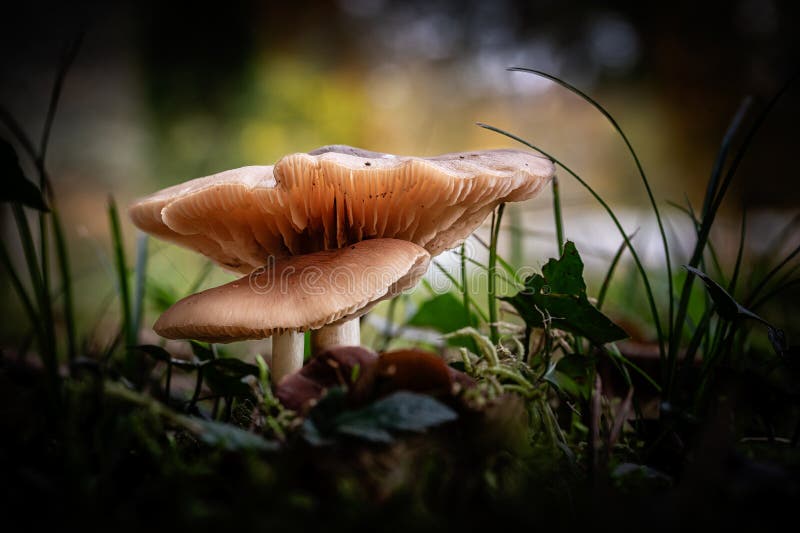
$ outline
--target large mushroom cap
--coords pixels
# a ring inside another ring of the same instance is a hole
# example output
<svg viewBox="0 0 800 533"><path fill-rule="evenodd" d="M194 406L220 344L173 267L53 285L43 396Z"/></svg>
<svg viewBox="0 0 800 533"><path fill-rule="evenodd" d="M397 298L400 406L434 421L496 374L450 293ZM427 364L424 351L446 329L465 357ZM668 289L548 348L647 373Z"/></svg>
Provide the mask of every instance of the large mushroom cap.
<svg viewBox="0 0 800 533"><path fill-rule="evenodd" d="M415 285L426 271L430 257L424 249L410 242L391 239L373 239L339 249L277 259L246 277L184 298L163 313L154 326L155 332L164 337L174 339L194 339L212 342L228 342L269 337L274 334L320 328L331 323L342 322L362 315L378 302Z"/></svg>
<svg viewBox="0 0 800 533"><path fill-rule="evenodd" d="M427 158L396 156L337 145L285 156L272 167L246 167L191 181L181 187L167 189L134 204L129 211L134 223L145 231L201 252L227 268L245 273L264 264L268 257L295 255L339 248L367 239L392 238L414 242L434 255L461 243L499 203L524 200L535 196L554 175L553 162L532 153L514 150L496 150L456 153Z"/></svg>

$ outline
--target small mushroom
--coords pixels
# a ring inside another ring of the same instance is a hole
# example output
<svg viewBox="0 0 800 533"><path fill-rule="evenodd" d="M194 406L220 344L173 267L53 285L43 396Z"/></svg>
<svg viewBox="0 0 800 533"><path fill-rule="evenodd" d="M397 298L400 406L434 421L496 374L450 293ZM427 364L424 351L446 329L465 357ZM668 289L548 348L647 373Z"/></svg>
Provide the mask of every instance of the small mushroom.
<svg viewBox="0 0 800 533"><path fill-rule="evenodd" d="M275 382L300 368L303 360L303 331L315 330L331 324L340 335L317 337L318 349L323 350L336 345L360 345L358 318L379 302L415 285L427 269L430 256L423 248L407 241L392 239L373 239L339 249L281 258L247 276L221 286L191 295L177 302L161 315L153 328L159 335L172 339L195 339L212 342L226 342L273 337L273 378Z"/></svg>
<svg viewBox="0 0 800 533"><path fill-rule="evenodd" d="M339 346L322 352L300 370L280 382L275 391L279 400L288 408L302 413L314 405L331 386L344 386L348 391L348 401L356 407L401 390L410 391L435 396L450 402L460 396L461 392L475 386L474 380L469 376L451 367L437 354L417 349L407 349L377 354L361 347Z"/></svg>

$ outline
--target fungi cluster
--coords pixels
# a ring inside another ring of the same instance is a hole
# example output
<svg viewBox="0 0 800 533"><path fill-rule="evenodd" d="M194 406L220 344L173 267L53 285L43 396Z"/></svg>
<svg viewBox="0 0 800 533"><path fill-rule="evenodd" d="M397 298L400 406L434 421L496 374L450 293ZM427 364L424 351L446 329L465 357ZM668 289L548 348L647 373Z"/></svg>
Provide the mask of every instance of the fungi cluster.
<svg viewBox="0 0 800 533"><path fill-rule="evenodd" d="M424 274L431 257L462 243L499 203L524 200L535 196L553 176L555 166L548 160L528 152L512 150L493 150L447 154L428 158L389 155L338 145L285 156L272 166L252 166L226 171L168 188L135 202L128 211L135 226L154 236L201 253L224 268L245 277L184 298L163 313L153 328L165 338L225 342L273 337L272 374L276 382L303 367L303 332L311 330L312 350L317 354L333 346L360 345L359 318L377 303L414 286Z"/></svg>

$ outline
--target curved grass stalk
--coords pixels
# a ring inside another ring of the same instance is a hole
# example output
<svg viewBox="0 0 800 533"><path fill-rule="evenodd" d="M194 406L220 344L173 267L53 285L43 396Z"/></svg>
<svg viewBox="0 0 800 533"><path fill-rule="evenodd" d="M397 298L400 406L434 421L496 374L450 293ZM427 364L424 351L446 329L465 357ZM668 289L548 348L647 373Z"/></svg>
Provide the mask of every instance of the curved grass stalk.
<svg viewBox="0 0 800 533"><path fill-rule="evenodd" d="M497 326L497 306L496 283L497 250L499 231L505 207L504 203L499 205L496 211L492 216L492 229L489 253L489 258L488 271L489 269L487 295L488 301L490 336L491 339L494 344L499 344L499 334Z"/></svg>
<svg viewBox="0 0 800 533"><path fill-rule="evenodd" d="M460 248L460 252L461 256L460 261L460 272L462 284L462 298L465 316L466 324L471 324L470 303L470 299L468 287L468 280L466 262L467 262L466 251L466 242L463 242Z"/></svg>
<svg viewBox="0 0 800 533"><path fill-rule="evenodd" d="M650 282L640 258L626 232L611 208L590 185L562 162L540 148L516 135L490 125L478 122L476 125L508 137L538 152L550 159L570 174L594 197L607 212L623 238L630 251L644 284L647 299L658 339L660 353L663 359L666 354L664 339L661 323Z"/></svg>
<svg viewBox="0 0 800 533"><path fill-rule="evenodd" d="M41 335L41 325L34 305L27 293L19 275L14 267L6 248L3 242L0 242L0 262L6 270L12 285L16 291L31 324L37 334Z"/></svg>
<svg viewBox="0 0 800 533"><path fill-rule="evenodd" d="M628 138L618 123L608 111L597 101L576 87L548 73L534 69L519 67L513 67L506 70L517 72L523 72L539 76L549 80L563 87L577 95L591 105L605 117L623 140L634 161L646 191L656 219L665 255L665 261L667 273L669 301L668 334L671 335L672 329L672 319L674 303L672 273L670 253L667 237L658 207L650 185L638 156Z"/></svg>
<svg viewBox="0 0 800 533"><path fill-rule="evenodd" d="M596 308L600 310L604 302L605 297L613 275L624 251L627 247L626 242L623 241L614 256L605 276L599 292L598 294ZM628 240L632 240L640 229L638 228L628 236Z"/></svg>
<svg viewBox="0 0 800 533"><path fill-rule="evenodd" d="M506 272L511 277L514 282L524 285L524 280L520 278L517 272L513 267L513 266L503 259L502 256L498 255L497 258L498 263L501 265ZM470 235L480 244L488 250L490 249L490 244L486 242L475 234ZM485 268L485 266L481 265L472 259L471 261Z"/></svg>
<svg viewBox="0 0 800 533"><path fill-rule="evenodd" d="M503 280L508 282L513 285L518 289L524 288L524 283L516 279L511 278L508 273L504 272L503 271L502 276ZM472 258L468 258L465 260L474 265L484 271L489 272L489 267Z"/></svg>
<svg viewBox="0 0 800 533"><path fill-rule="evenodd" d="M556 232L556 240L558 248L557 254L559 255L563 252L564 244L564 229L562 211L560 197L560 188L558 178L557 176L553 176L551 184L553 199L553 210Z"/></svg>
<svg viewBox="0 0 800 533"><path fill-rule="evenodd" d="M770 271L759 283L753 290L747 299L745 305L746 308L756 299L759 294L766 286L777 274L781 269L785 266L795 257L800 253L800 245L796 246L790 254L786 256L783 260L774 267Z"/></svg>
<svg viewBox="0 0 800 533"><path fill-rule="evenodd" d="M800 75L799 69L770 100L750 127L727 171L723 180L717 185L723 169L729 147L750 105L749 97L743 102L724 136L722 145L716 161L704 204L708 207L704 210L701 230L698 234L697 242L689 265L695 267L699 264L717 212L747 150L769 114L783 95ZM675 320L675 329L671 338L668 362L669 368L675 368L677 360L677 352L690 297L694 277L693 273L688 273L683 286ZM670 396L675 372L671 372L667 384L667 400Z"/></svg>
<svg viewBox="0 0 800 533"><path fill-rule="evenodd" d="M455 277L446 270L439 262L434 260L433 263L459 291L465 290ZM470 303L473 310L477 313L484 322L488 322L488 318L485 312L470 298ZM427 286L432 294L437 294L428 283Z"/></svg>

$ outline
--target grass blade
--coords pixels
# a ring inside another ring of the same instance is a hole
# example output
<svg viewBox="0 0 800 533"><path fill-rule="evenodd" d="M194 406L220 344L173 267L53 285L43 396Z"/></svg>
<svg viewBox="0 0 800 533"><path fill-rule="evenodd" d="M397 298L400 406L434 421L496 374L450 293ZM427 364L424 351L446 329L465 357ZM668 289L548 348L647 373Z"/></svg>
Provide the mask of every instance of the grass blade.
<svg viewBox="0 0 800 533"><path fill-rule="evenodd" d="M553 176L552 181L553 209L554 217L555 221L557 249L557 256L562 253L564 246L564 229L560 196L560 188L557 176Z"/></svg>
<svg viewBox="0 0 800 533"><path fill-rule="evenodd" d="M510 210L508 214L511 219L511 224L507 228L509 232L510 244L510 264L517 268L523 266L524 258L523 251L524 247L523 234L521 230L521 215L519 207Z"/></svg>
<svg viewBox="0 0 800 533"><path fill-rule="evenodd" d="M127 347L135 344L132 333L132 322L127 266L125 255L124 246L117 206L113 197L109 197L108 204L108 214L111 233L112 245L114 255L117 287L120 297L123 336Z"/></svg>
<svg viewBox="0 0 800 533"><path fill-rule="evenodd" d="M658 341L660 353L663 358L666 353L661 323L648 275L638 255L627 234L612 209L590 185L563 163L543 150L518 136L487 124L476 123L481 127L508 137L540 153L551 160L565 170L583 186L607 212L620 233L630 251L643 282Z"/></svg>
<svg viewBox="0 0 800 533"><path fill-rule="evenodd" d="M505 277L515 285L525 286L525 282L508 262L499 255L497 257L497 261L506 273L508 275ZM489 243L485 241L473 233L471 236L474 239L489 252ZM478 262L470 257L466 260L475 265L487 271L489 267Z"/></svg>
<svg viewBox="0 0 800 533"><path fill-rule="evenodd" d="M626 242L624 240L620 245L614 256L608 269L598 294L596 308L600 310L604 302L607 291L614 273L622 255L627 246ZM634 232L629 235L627 239L632 240L639 230L638 227Z"/></svg>
<svg viewBox="0 0 800 533"><path fill-rule="evenodd" d="M497 254L498 237L503 214L506 205L502 202L492 216L491 236L489 252L488 277L488 287L487 291L490 333L490 338L495 345L499 343L499 333L497 325L497 305L496 282Z"/></svg>
<svg viewBox="0 0 800 533"><path fill-rule="evenodd" d="M432 262L436 267L454 286L459 291L463 291L464 289L457 279L449 272L439 262L434 260ZM484 310L480 308L474 300L470 297L469 301L472 308L481 318L485 323L489 320ZM432 295L438 294L428 283L426 286Z"/></svg>
<svg viewBox="0 0 800 533"><path fill-rule="evenodd" d="M716 185L721 175L729 148L740 127L750 103L747 99L741 104L724 137L711 178L712 184L708 186L702 222L693 253L688 266L696 267L700 264L717 212L743 157L766 118L782 96L797 77L796 73L773 97L752 124L728 169L724 179L720 185ZM674 322L675 328L671 335L668 362L669 368L674 370L677 364L677 353L680 343L695 275L688 271L682 288ZM666 390L666 399L670 401L674 371L671 371Z"/></svg>
<svg viewBox="0 0 800 533"><path fill-rule="evenodd" d="M47 215L43 212L39 212L38 217L40 242L39 251L41 281L42 283L41 288L40 315L43 321L45 328L45 336L51 348L55 353L56 339L50 278L49 249L48 226ZM51 201L51 208L55 208Z"/></svg>
<svg viewBox="0 0 800 533"><path fill-rule="evenodd" d="M800 245L798 245L778 264L766 275L752 291L748 297L744 305L748 307L755 301L759 294L781 269L800 253Z"/></svg>
<svg viewBox="0 0 800 533"><path fill-rule="evenodd" d="M41 301L43 291L42 288L42 283L38 260L30 227L27 217L21 205L17 204L13 204L12 209L19 235L25 258L29 276L35 293L37 302Z"/></svg>
<svg viewBox="0 0 800 533"><path fill-rule="evenodd" d="M35 163L37 160L37 156L36 149L30 139L26 134L20 124L6 108L0 106L0 121L17 140L22 148L24 149L31 161Z"/></svg>
<svg viewBox="0 0 800 533"><path fill-rule="evenodd" d="M713 166L711 176L707 185L702 212L703 220L707 216L713 200L717 195L717 190L721 174L731 145L737 132L738 132L744 119L752 104L752 97L746 97L741 103L723 138L722 142Z"/></svg>
<svg viewBox="0 0 800 533"><path fill-rule="evenodd" d="M462 291L462 297L466 324L470 324L471 320L470 307L469 282L467 274L466 259L466 242L463 242L461 248L460 269L461 273Z"/></svg>
<svg viewBox="0 0 800 533"><path fill-rule="evenodd" d="M508 275L504 269L499 270L495 270L495 272L502 275L502 280L506 283L511 286L516 290L520 290L524 288L524 282L514 279L509 275ZM483 264L476 260L469 257L465 260L470 263L482 270L488 273L489 271L489 266Z"/></svg>
<svg viewBox="0 0 800 533"><path fill-rule="evenodd" d="M773 289L762 296L751 304L749 308L754 311L758 308L777 295L790 288L797 285L800 285L800 278L795 278L779 284Z"/></svg>
<svg viewBox="0 0 800 533"><path fill-rule="evenodd" d="M83 40L83 32L81 31L73 41L66 47L60 64L52 90L39 147L38 157L36 158L37 164L40 174L40 189L44 192L46 188L49 194L52 198L52 193L45 169L45 164L49 141L53 123L66 76L77 55Z"/></svg>
<svg viewBox="0 0 800 533"><path fill-rule="evenodd" d="M734 268L731 279L728 286L728 291L730 294L735 296L735 291L740 271L746 238L746 208L743 206L740 228L740 236Z"/></svg>
<svg viewBox="0 0 800 533"><path fill-rule="evenodd" d="M74 305L72 285L73 281L69 261L66 242L63 232L58 212L54 205L51 203L52 208L51 213L51 220L56 248L56 252L63 290L63 308L67 340L67 355L70 362L76 357L77 341L77 335L74 314Z"/></svg>
<svg viewBox="0 0 800 533"><path fill-rule="evenodd" d="M41 356L50 384L48 391L51 407L55 407L59 397L60 380L58 370L58 362L55 341L53 319L52 314L48 312L50 308L50 295L45 292L30 226L23 208L19 203L13 203L12 208L22 245L28 271L36 298L39 322L37 330L39 334L39 347L41 351Z"/></svg>
<svg viewBox="0 0 800 533"><path fill-rule="evenodd" d="M668 333L671 335L673 310L674 305L672 273L670 253L667 237L656 201L640 160L627 136L612 115L597 101L576 87L559 78L545 72L533 69L518 67L513 67L508 69L510 71L527 73L539 76L549 80L574 93L591 105L605 117L623 140L634 161L646 191L656 219L665 255L665 262L667 271L669 302Z"/></svg>
<svg viewBox="0 0 800 533"><path fill-rule="evenodd" d="M137 242L135 271L134 276L134 295L132 311L132 329L131 336L134 342L138 343L138 337L144 309L144 298L146 287L146 275L148 256L148 236L142 232L138 237Z"/></svg>
<svg viewBox="0 0 800 533"><path fill-rule="evenodd" d="M210 274L213 269L214 264L210 261L206 261L203 266L200 272L194 280L186 294L192 294L196 293L202 284L207 278Z"/></svg>
<svg viewBox="0 0 800 533"><path fill-rule="evenodd" d="M693 365L698 350L703 340L707 340L710 335L709 327L711 318L713 314L715 307L712 305L705 309L704 313L693 334L688 346L684 359L682 368L684 372L688 371Z"/></svg>
<svg viewBox="0 0 800 533"><path fill-rule="evenodd" d="M41 325L37 313L36 309L25 288L18 273L14 267L4 243L0 240L0 261L10 277L11 283L19 298L31 323L31 325L38 334L41 335L40 329Z"/></svg>

